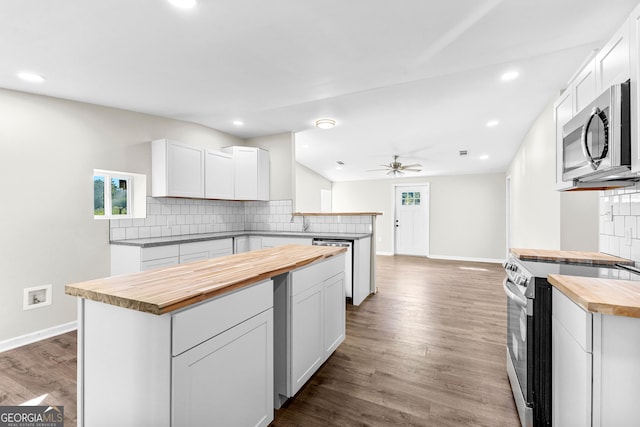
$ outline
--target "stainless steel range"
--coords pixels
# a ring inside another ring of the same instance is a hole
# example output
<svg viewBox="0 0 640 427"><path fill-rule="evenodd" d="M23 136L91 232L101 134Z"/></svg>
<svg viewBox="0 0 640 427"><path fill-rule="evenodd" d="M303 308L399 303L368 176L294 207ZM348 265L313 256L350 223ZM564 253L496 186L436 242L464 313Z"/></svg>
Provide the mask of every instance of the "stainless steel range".
<svg viewBox="0 0 640 427"><path fill-rule="evenodd" d="M503 285L507 298L507 370L522 427L551 426L552 391L551 386L551 329L552 307L551 286L545 278L550 274L557 274L627 280L640 280L640 275L624 266L595 266L533 261L521 261L512 256L503 264L506 275Z"/></svg>

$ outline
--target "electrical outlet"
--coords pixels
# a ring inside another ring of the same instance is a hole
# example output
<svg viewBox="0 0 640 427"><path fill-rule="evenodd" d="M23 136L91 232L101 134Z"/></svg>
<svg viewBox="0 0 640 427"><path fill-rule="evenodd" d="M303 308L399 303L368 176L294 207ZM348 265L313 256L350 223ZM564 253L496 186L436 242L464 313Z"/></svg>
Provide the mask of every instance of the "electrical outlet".
<svg viewBox="0 0 640 427"><path fill-rule="evenodd" d="M52 285L48 283L48 285L26 288L23 291L23 309L26 310L46 306L51 304L52 290Z"/></svg>

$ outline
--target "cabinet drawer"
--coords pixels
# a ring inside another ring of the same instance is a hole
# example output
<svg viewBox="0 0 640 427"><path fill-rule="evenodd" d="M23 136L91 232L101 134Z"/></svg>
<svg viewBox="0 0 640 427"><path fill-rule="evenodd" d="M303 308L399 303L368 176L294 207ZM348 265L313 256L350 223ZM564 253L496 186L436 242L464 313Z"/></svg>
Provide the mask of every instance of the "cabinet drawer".
<svg viewBox="0 0 640 427"><path fill-rule="evenodd" d="M553 288L552 310L555 321L559 322L587 353L592 351L592 314L586 311L579 306L562 293L555 288Z"/></svg>
<svg viewBox="0 0 640 427"><path fill-rule="evenodd" d="M179 256L179 245L165 245L163 246L159 246L143 248L141 250L140 258L142 262L146 261L163 258L175 257Z"/></svg>
<svg viewBox="0 0 640 427"><path fill-rule="evenodd" d="M316 284L344 271L345 265L345 261L344 254L340 254L332 257L326 260L320 264L314 263L291 272L292 290L292 295L296 295L312 287Z"/></svg>
<svg viewBox="0 0 640 427"><path fill-rule="evenodd" d="M172 316L172 355L176 356L193 347L250 318L261 312L273 307L273 283L270 279L241 289L188 308Z"/></svg>
<svg viewBox="0 0 640 427"><path fill-rule="evenodd" d="M178 265L179 261L178 257L167 257L169 258L151 259L153 260L144 261L140 263L140 271L146 271L158 268L170 267L171 266Z"/></svg>
<svg viewBox="0 0 640 427"><path fill-rule="evenodd" d="M180 244L179 247L180 254L181 256L195 253L204 252L216 252L227 251L230 255L232 252L232 239L228 239L212 240Z"/></svg>

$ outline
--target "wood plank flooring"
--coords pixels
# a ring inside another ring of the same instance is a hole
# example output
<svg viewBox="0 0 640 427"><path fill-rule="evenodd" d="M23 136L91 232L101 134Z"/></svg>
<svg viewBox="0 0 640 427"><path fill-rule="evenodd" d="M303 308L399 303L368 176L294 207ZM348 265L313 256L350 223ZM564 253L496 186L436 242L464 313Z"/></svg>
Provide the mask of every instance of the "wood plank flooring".
<svg viewBox="0 0 640 427"><path fill-rule="evenodd" d="M318 372L285 407L277 411L273 426L450 426L518 427L519 423L505 370L506 301L500 284L504 275L500 265L493 264L446 261L412 257L377 257L377 278L379 293L370 297L359 307L347 306L347 339ZM65 405L65 427L76 426L76 334L69 333L0 354L0 405L14 405L49 392L43 404Z"/></svg>
<svg viewBox="0 0 640 427"><path fill-rule="evenodd" d="M379 293L370 297L359 307L348 306L346 340L333 355L287 406L277 412L273 426L444 426L499 426L518 427L519 422L506 373L506 298L502 289L503 269L496 264L445 261L413 257L377 257L377 279Z"/></svg>

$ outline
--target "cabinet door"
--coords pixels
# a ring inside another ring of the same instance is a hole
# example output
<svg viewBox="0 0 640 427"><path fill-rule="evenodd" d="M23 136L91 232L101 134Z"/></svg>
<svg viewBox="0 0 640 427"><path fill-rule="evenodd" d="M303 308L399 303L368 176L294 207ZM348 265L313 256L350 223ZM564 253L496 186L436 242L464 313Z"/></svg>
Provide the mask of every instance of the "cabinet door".
<svg viewBox="0 0 640 427"><path fill-rule="evenodd" d="M152 197L183 197L204 198L204 149L192 146L175 141L164 139L152 141Z"/></svg>
<svg viewBox="0 0 640 427"><path fill-rule="evenodd" d="M629 24L625 22L604 47L600 50L596 56L596 63L597 93L600 93L612 85L621 83L629 79L630 75Z"/></svg>
<svg viewBox="0 0 640 427"><path fill-rule="evenodd" d="M573 90L572 99L573 105L573 109L572 113L574 114L580 111L595 99L598 93L596 86L596 68L595 59L592 59L578 75L573 82L571 86Z"/></svg>
<svg viewBox="0 0 640 427"><path fill-rule="evenodd" d="M216 199L235 199L234 188L234 167L233 156L221 152L210 150L206 150L205 155L205 198Z"/></svg>
<svg viewBox="0 0 640 427"><path fill-rule="evenodd" d="M345 339L345 316L346 310L345 303L346 299L345 295L344 274L339 274L324 282L324 359L328 358Z"/></svg>
<svg viewBox="0 0 640 427"><path fill-rule="evenodd" d="M267 426L273 419L273 310L270 309L173 358L172 383L172 426L204 426L209 425L232 426Z"/></svg>
<svg viewBox="0 0 640 427"><path fill-rule="evenodd" d="M554 287L553 291L552 344L552 408L553 426L591 426L592 402L592 366L593 360L591 351L592 347L592 316L581 308L560 292Z"/></svg>
<svg viewBox="0 0 640 427"><path fill-rule="evenodd" d="M258 200L258 164L257 149L252 147L234 147L235 173L235 198L238 200Z"/></svg>
<svg viewBox="0 0 640 427"><path fill-rule="evenodd" d="M569 87L559 98L554 105L554 116L556 135L556 189L560 190L571 186L573 182L564 182L562 178L563 168L563 140L562 127L573 117L572 95L572 91Z"/></svg>
<svg viewBox="0 0 640 427"><path fill-rule="evenodd" d="M321 365L324 361L323 324L323 281L303 292L291 297L291 387L292 395L298 391Z"/></svg>
<svg viewBox="0 0 640 427"><path fill-rule="evenodd" d="M353 294L352 301L353 305L359 305L368 297L371 292L371 238L365 238L354 241L353 252Z"/></svg>

